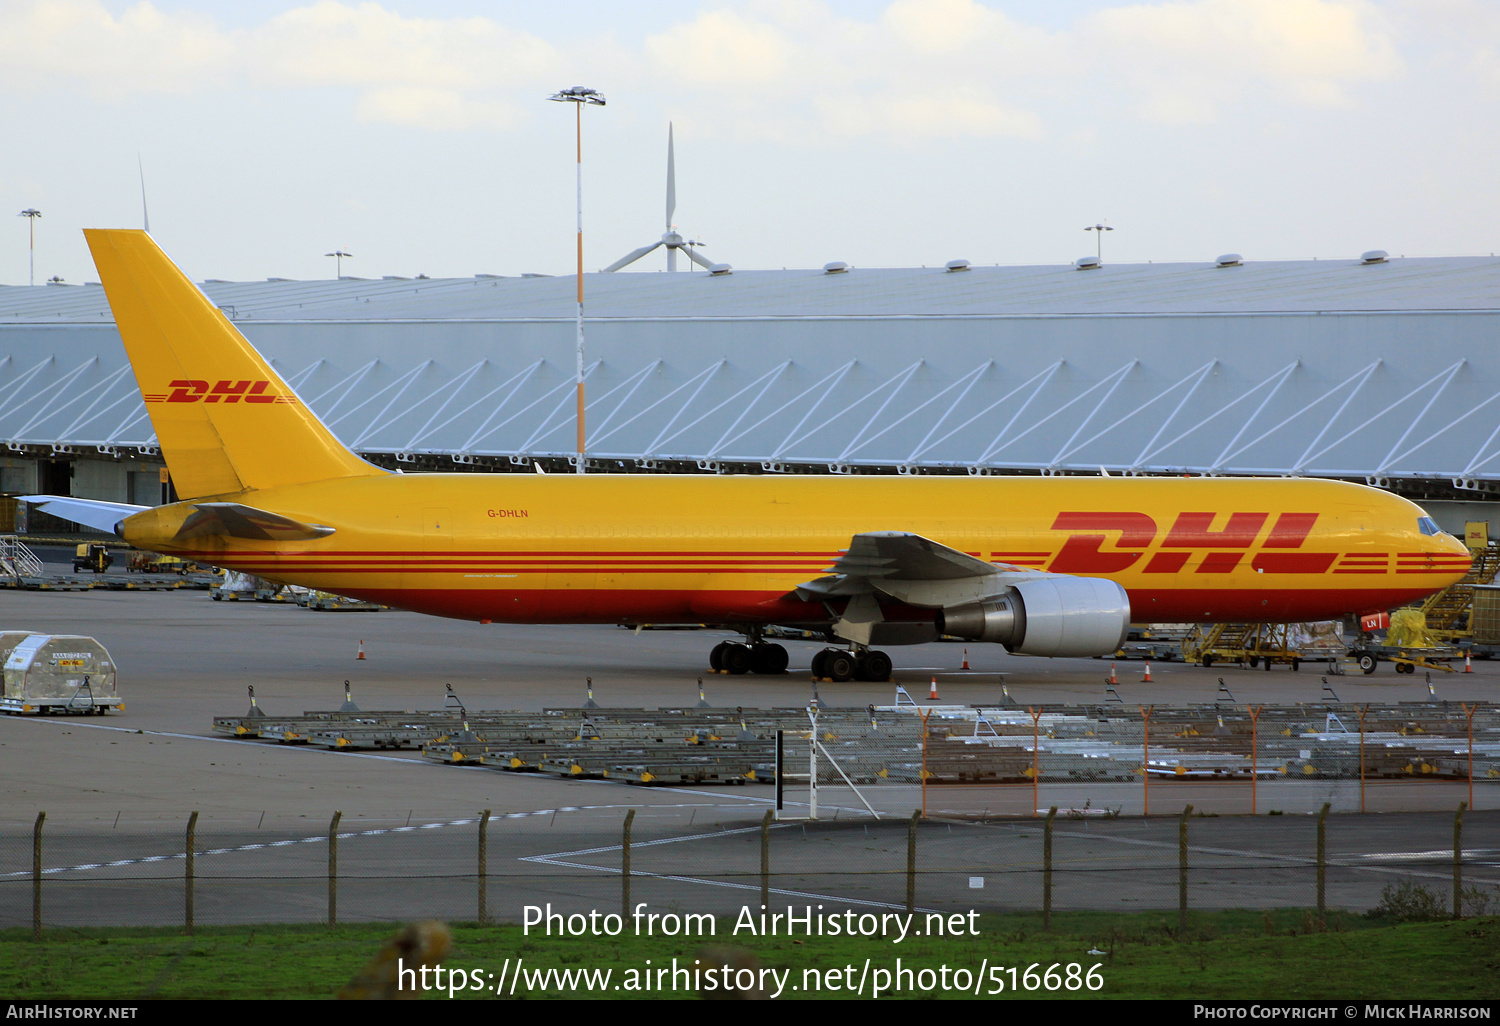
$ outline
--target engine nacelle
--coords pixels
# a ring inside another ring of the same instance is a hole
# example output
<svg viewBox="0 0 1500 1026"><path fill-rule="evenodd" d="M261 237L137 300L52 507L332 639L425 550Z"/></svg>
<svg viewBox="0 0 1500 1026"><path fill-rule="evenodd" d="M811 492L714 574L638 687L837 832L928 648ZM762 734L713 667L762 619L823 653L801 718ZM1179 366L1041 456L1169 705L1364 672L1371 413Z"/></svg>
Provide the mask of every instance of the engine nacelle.
<svg viewBox="0 0 1500 1026"><path fill-rule="evenodd" d="M1129 630L1130 610L1128 595L1118 583L1097 577L1045 576L1015 585L999 598L943 610L938 615L938 630L959 637L1002 644L1013 653L1043 656L1093 656L1114 653L1123 643Z"/></svg>

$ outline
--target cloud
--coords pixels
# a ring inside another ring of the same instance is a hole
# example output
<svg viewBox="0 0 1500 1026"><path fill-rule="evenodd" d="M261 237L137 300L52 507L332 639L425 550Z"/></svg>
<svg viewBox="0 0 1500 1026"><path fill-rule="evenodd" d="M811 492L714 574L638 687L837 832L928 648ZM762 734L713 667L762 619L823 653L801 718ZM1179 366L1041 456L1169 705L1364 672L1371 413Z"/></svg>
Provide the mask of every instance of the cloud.
<svg viewBox="0 0 1500 1026"><path fill-rule="evenodd" d="M882 135L906 139L964 136L1032 136L1040 133L1040 119L1026 106L1024 81L1030 76L1053 74L1068 63L1061 37L1027 26L972 0L896 0L870 20L837 16L822 3L760 3L741 11L713 10L646 40L645 50L655 77L677 77L701 88L696 98L676 101L702 129L726 126L741 134L778 139Z"/></svg>
<svg viewBox="0 0 1500 1026"><path fill-rule="evenodd" d="M166 14L149 3L135 4L116 18L97 0L37 0L31 3L0 3L0 78L10 87L34 88L61 79L77 82L92 91L119 94L142 91L185 92L220 78L235 49L232 38L215 27L210 19L194 14Z"/></svg>
<svg viewBox="0 0 1500 1026"><path fill-rule="evenodd" d="M1223 104L1263 92L1297 105L1334 106L1351 103L1356 88L1403 72L1385 11L1365 0L1173 0L1122 4L1085 15L1063 32L1027 24L979 0L891 0L855 17L838 13L820 0L754 0L710 6L656 34L622 39L541 38L486 17L408 16L377 3L316 0L231 32L205 15L138 3L116 16L100 0L0 0L0 82L37 89L61 83L108 94L249 88L265 91L348 90L355 118L434 130L508 129L527 117L538 92L551 91L575 64L639 96L653 96L697 130L780 141L879 137L911 142L943 138L1037 137L1047 130L1042 111L1069 108L1084 89L1120 93L1144 119L1192 123L1212 121ZM1495 39L1471 58L1481 78L1495 65ZM1453 11L1472 6L1472 0L1391 0Z"/></svg>
<svg viewBox="0 0 1500 1026"><path fill-rule="evenodd" d="M1350 86L1397 77L1404 70L1380 11L1362 0L1182 0L1156 4L1136 4L1097 11L1080 26L1079 33L1101 69L1136 92L1138 111L1149 119L1171 122L1212 121L1222 103L1239 99L1251 91L1268 89L1293 102L1313 106L1341 106L1351 103Z"/></svg>
<svg viewBox="0 0 1500 1026"><path fill-rule="evenodd" d="M562 61L549 43L485 18L408 18L370 2L356 5L324 0L285 12L247 30L227 33L196 12L163 12L149 3L137 3L115 18L99 0L34 0L0 7L0 75L12 85L38 87L60 81L117 96L143 92L184 92L246 85L270 89L349 88L360 92L354 108L359 119L438 129L507 127L519 120L519 110L506 96L558 71Z"/></svg>

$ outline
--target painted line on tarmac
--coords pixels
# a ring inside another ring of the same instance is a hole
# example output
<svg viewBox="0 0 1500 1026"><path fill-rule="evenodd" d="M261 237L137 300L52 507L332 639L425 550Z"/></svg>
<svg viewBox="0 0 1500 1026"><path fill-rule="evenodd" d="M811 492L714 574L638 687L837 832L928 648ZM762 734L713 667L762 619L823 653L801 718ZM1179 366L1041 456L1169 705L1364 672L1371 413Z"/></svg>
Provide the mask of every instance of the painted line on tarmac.
<svg viewBox="0 0 1500 1026"><path fill-rule="evenodd" d="M337 835L340 840L379 836L478 824L478 816L461 819L390 828L373 828L360 831L342 832ZM42 875L131 866L186 858L185 851L167 854L42 869ZM312 843L327 843L329 835L313 836L195 851L194 857L228 854ZM491 820L518 819L564 813L619 809L640 809L640 805L591 805L587 806L572 806L491 815ZM739 808L735 806L712 805L707 803L683 803L647 808ZM30 877L34 873L27 871L0 873L0 879ZM647 841L633 846L657 845L663 841Z"/></svg>
<svg viewBox="0 0 1500 1026"><path fill-rule="evenodd" d="M305 746L295 746L283 744L265 745L237 738L225 738L155 730L84 723L62 719L46 719L38 718L21 720L29 723L76 727L138 735L142 735L237 745L264 750L275 750L376 760L392 763L412 765L435 766L441 765L424 759L343 751Z"/></svg>
<svg viewBox="0 0 1500 1026"><path fill-rule="evenodd" d="M623 869L564 860L572 857L621 851L624 844L606 846L541 855L520 857L518 861L620 875ZM842 896L771 887L769 893L798 898L839 902L906 912L906 905ZM647 872L632 869L631 876L716 887L761 892L761 885L678 875ZM757 832L762 828L757 826L653 840L645 842L632 842L632 851L636 848L716 838ZM916 911L922 913L935 913L941 910L919 907ZM794 824L784 823L777 826L786 827Z"/></svg>
<svg viewBox="0 0 1500 1026"><path fill-rule="evenodd" d="M1361 860L1419 858L1452 858L1452 849L1433 853L1348 853L1329 856L1325 865L1374 873L1445 880L1452 879L1451 871L1446 873L1424 872L1418 870L1371 865ZM1187 850L1201 854L1237 858L1281 861L1307 866L1316 866L1316 858L1286 853L1261 852L1245 849L1231 849L1189 845ZM1054 835L1097 842L1106 841L1120 844L1174 851L1178 850L1178 844L1100 834L1065 831ZM1489 856L1495 854L1495 849L1465 849L1462 856ZM1490 885L1500 884L1500 880L1479 880L1473 882ZM1004 829L1015 831L1026 827L1007 825Z"/></svg>

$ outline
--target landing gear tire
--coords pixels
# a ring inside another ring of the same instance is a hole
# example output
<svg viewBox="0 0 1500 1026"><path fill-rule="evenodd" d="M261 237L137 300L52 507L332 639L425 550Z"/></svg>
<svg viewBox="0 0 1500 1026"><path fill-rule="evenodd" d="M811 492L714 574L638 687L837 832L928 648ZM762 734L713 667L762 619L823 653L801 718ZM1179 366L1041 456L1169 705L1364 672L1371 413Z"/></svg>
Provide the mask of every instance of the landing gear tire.
<svg viewBox="0 0 1500 1026"><path fill-rule="evenodd" d="M873 682L885 682L890 680L893 667L893 662L885 652L871 650L864 653L857 659L855 678L860 681Z"/></svg>
<svg viewBox="0 0 1500 1026"><path fill-rule="evenodd" d="M724 669L723 660L724 651L729 647L735 643L727 641L721 641L712 648L709 657L710 668L715 671L720 671Z"/></svg>
<svg viewBox="0 0 1500 1026"><path fill-rule="evenodd" d="M741 675L751 670L752 654L749 646L737 643L728 643L721 656L722 669L733 675Z"/></svg>
<svg viewBox="0 0 1500 1026"><path fill-rule="evenodd" d="M826 671L826 662L828 655L834 650L828 649L818 650L813 657L811 663L811 672L813 677L820 680L826 678L828 675Z"/></svg>
<svg viewBox="0 0 1500 1026"><path fill-rule="evenodd" d="M845 682L854 678L857 667L856 660L852 653L839 650L831 650L826 653L824 664L827 677L836 682Z"/></svg>
<svg viewBox="0 0 1500 1026"><path fill-rule="evenodd" d="M1357 662L1359 667L1365 675L1374 674L1377 664L1376 656L1366 653L1358 656Z"/></svg>
<svg viewBox="0 0 1500 1026"><path fill-rule="evenodd" d="M789 656L785 647L772 643L760 643L751 647L750 670L756 674L771 675L781 674L785 672L789 662Z"/></svg>

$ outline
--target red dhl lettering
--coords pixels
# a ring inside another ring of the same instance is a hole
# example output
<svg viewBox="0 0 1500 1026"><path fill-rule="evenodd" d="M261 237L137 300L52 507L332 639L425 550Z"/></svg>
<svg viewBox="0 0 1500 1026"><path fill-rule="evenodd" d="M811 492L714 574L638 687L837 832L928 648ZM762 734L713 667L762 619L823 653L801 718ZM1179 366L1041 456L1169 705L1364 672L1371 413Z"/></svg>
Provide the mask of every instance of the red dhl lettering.
<svg viewBox="0 0 1500 1026"><path fill-rule="evenodd" d="M1159 531L1154 519L1143 513L1122 511L1060 512L1051 529L1072 532L1047 569L1060 573L1105 574L1122 572L1136 564L1156 540ZM1265 512L1232 512L1217 531L1212 527L1219 514L1208 512L1186 512L1178 515L1156 552L1152 553L1142 572L1148 574L1174 574L1182 571L1196 551L1207 550L1193 571L1199 574L1230 574L1241 566L1271 515ZM1337 553L1260 552L1250 558L1250 567L1260 573L1281 574L1325 573L1337 558ZM1318 519L1318 513L1281 513L1276 517L1261 549L1297 549L1306 541Z"/></svg>
<svg viewBox="0 0 1500 1026"><path fill-rule="evenodd" d="M165 394L148 394L144 397L147 402L190 403L233 403L241 401L254 404L285 403L296 403L297 399L290 395L281 395L268 391L271 383L266 380L220 380L211 386L206 380L192 379L174 379L169 384L170 392Z"/></svg>

